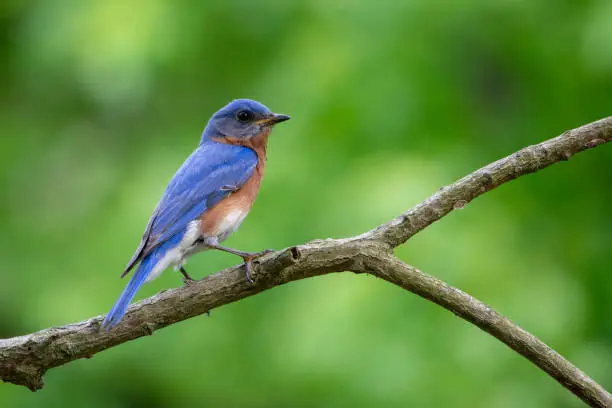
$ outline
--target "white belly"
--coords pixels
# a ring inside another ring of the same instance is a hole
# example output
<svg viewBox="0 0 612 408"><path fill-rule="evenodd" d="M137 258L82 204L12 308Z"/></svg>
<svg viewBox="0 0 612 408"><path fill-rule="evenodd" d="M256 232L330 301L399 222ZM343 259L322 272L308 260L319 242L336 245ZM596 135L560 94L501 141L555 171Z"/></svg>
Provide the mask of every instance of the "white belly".
<svg viewBox="0 0 612 408"><path fill-rule="evenodd" d="M231 209L219 223L217 229L217 233L216 237L220 243L223 241L232 233L237 230L249 212L244 210L238 209Z"/></svg>
<svg viewBox="0 0 612 408"><path fill-rule="evenodd" d="M179 268L186 260L189 256L195 252L193 244L201 236L200 227L200 220L196 220L189 223L183 238L178 245L171 249L160 259L147 278L145 282L148 282L160 276L163 271L170 267Z"/></svg>

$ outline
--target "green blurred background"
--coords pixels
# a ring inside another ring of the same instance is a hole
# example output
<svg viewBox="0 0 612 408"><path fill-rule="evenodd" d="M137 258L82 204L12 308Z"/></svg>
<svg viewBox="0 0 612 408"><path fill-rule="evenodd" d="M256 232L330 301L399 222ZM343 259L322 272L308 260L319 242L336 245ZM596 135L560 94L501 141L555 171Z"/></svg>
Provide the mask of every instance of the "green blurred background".
<svg viewBox="0 0 612 408"><path fill-rule="evenodd" d="M247 250L281 248L318 238L351 236L385 222L466 173L526 146L612 113L612 2L606 0L506 1L319 1L299 2L114 0L5 2L0 3L0 147L0 337L10 337L107 313L127 282L118 278L137 245L148 218L170 177L196 145L208 117L233 98L250 97L294 118L276 129L271 138L267 175L253 211L227 245ZM45 389L36 393L8 384L0 384L0 407L406 407L581 407L573 395L501 343L437 306L372 277L347 273L296 282L213 311L211 318L199 317L47 373ZM606 387L612 387L612 278L610 263L612 235L612 148L605 145L491 192L422 232L396 251L400 258L478 297L541 338ZM190 274L200 277L236 263L235 256L205 252L188 263ZM140 299L182 283L177 273L169 272L137 294Z"/></svg>

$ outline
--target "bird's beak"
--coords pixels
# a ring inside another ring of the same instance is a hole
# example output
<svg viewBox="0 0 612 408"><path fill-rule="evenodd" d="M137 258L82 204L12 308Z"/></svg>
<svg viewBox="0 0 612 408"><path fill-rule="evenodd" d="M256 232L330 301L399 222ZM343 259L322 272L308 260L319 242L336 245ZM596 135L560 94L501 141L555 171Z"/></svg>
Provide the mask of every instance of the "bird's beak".
<svg viewBox="0 0 612 408"><path fill-rule="evenodd" d="M272 115L262 120L261 121L260 123L264 125L272 126L278 124L278 123L286 121L290 119L290 116L282 114L272 114Z"/></svg>

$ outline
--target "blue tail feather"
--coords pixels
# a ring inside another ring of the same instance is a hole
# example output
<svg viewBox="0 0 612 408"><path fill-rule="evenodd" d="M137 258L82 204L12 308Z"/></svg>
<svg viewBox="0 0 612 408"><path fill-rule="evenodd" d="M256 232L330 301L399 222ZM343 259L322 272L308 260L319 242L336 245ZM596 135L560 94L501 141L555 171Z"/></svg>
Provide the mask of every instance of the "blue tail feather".
<svg viewBox="0 0 612 408"><path fill-rule="evenodd" d="M103 322L102 326L109 330L120 322L126 312L127 308L139 289L149 276L155 267L168 251L178 244L182 240L183 233L177 234L160 246L151 251L148 255L143 258L130 280L128 284Z"/></svg>

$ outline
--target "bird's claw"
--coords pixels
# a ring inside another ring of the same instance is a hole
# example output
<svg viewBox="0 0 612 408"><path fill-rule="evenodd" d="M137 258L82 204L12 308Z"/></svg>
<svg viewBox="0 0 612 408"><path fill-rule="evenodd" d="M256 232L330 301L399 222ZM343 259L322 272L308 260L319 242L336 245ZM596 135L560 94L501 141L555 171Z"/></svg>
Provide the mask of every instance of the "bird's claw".
<svg viewBox="0 0 612 408"><path fill-rule="evenodd" d="M182 266L179 269L180 272L183 276L183 281L185 285L190 285L196 282L196 280L192 278Z"/></svg>
<svg viewBox="0 0 612 408"><path fill-rule="evenodd" d="M253 274L253 265L252 261L265 255L276 251L270 249L266 249L259 252L253 253L248 256L243 258L245 267L245 275L247 280L250 284L254 284L255 282L252 276Z"/></svg>
<svg viewBox="0 0 612 408"><path fill-rule="evenodd" d="M184 284L188 286L193 284L197 281L195 279L183 277L182 281L183 281Z"/></svg>
<svg viewBox="0 0 612 408"><path fill-rule="evenodd" d="M252 258L246 258L245 260L244 258L245 271L245 275L247 280L250 284L254 284L255 282L252 277L253 271Z"/></svg>

